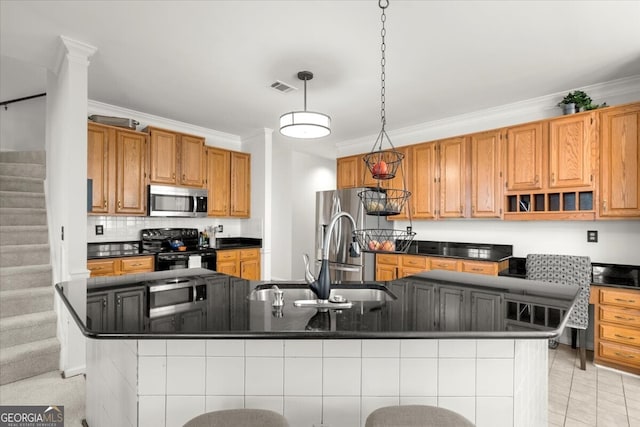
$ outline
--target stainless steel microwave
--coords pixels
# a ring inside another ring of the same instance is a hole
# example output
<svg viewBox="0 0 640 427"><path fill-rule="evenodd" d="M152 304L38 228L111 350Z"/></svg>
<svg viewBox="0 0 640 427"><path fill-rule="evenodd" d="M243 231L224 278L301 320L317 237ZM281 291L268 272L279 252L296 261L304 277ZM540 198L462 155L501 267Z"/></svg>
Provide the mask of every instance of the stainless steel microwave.
<svg viewBox="0 0 640 427"><path fill-rule="evenodd" d="M207 193L207 189L153 185L148 185L148 216L177 217L207 217Z"/></svg>

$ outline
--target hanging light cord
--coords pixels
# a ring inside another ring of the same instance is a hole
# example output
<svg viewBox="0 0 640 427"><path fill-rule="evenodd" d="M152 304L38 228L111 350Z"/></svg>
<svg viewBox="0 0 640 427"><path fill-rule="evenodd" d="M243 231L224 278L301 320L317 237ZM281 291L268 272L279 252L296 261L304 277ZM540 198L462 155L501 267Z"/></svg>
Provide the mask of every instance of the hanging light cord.
<svg viewBox="0 0 640 427"><path fill-rule="evenodd" d="M385 97L385 82L386 76L385 71L386 59L385 55L386 47L385 39L386 33L385 23L386 19L385 9L389 6L389 0L379 0L379 6L382 10L381 17L382 28L381 29L381 116L382 130L384 130L386 124Z"/></svg>
<svg viewBox="0 0 640 427"><path fill-rule="evenodd" d="M307 109L307 78L305 75L304 80L304 110L306 113Z"/></svg>

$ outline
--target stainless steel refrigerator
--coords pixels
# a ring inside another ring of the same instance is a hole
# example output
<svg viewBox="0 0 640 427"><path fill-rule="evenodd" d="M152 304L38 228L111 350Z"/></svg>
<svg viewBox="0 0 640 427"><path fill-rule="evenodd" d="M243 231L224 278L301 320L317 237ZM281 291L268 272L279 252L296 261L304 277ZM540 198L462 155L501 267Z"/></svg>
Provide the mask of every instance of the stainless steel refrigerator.
<svg viewBox="0 0 640 427"><path fill-rule="evenodd" d="M393 228L393 223L384 217L366 215L357 193L366 190L364 187L349 189L322 191L316 193L316 214L315 249L316 271L319 269L325 235L332 216L339 211L349 212L354 218L359 229L366 228L378 228L389 229ZM329 258L332 284L348 281L371 281L375 279L375 257L373 253L362 252L360 257L351 257L349 253L349 246L352 240L352 225L346 218L342 218L335 224L329 247Z"/></svg>

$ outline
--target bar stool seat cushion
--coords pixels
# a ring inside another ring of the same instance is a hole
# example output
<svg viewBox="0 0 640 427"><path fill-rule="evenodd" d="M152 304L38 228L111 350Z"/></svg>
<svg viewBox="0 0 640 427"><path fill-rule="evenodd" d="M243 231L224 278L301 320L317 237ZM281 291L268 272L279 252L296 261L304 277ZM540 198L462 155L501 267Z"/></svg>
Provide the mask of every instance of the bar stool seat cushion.
<svg viewBox="0 0 640 427"><path fill-rule="evenodd" d="M188 421L183 427L256 427L289 427L287 420L281 415L273 411L258 409L232 409L228 410L222 410L205 413L198 416Z"/></svg>
<svg viewBox="0 0 640 427"><path fill-rule="evenodd" d="M384 407L374 410L367 418L365 427L472 427L475 425L461 415L448 409L424 405L402 405Z"/></svg>

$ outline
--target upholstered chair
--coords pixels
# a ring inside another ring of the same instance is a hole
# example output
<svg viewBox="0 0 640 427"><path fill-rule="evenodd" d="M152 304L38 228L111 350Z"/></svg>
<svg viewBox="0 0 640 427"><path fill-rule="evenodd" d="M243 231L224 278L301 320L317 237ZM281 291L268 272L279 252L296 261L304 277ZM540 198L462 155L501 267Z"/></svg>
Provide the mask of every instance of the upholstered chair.
<svg viewBox="0 0 640 427"><path fill-rule="evenodd" d="M188 421L183 427L283 427L289 427L287 420L281 415L273 411L257 409L232 409L228 410L222 410L205 413L194 418Z"/></svg>
<svg viewBox="0 0 640 427"><path fill-rule="evenodd" d="M566 327L577 329L579 333L578 341L580 358L580 366L581 370L586 370L586 332L589 322L588 310L592 270L590 258L585 256L556 255L548 254L528 254L526 261L526 279L536 280L566 285L580 286L580 292L577 301L569 317ZM575 348L575 330L572 330L572 347Z"/></svg>
<svg viewBox="0 0 640 427"><path fill-rule="evenodd" d="M365 427L396 427L400 426L405 427L474 427L474 424L461 415L448 409L425 405L403 405L399 406L393 406L383 407L375 410L367 417Z"/></svg>

